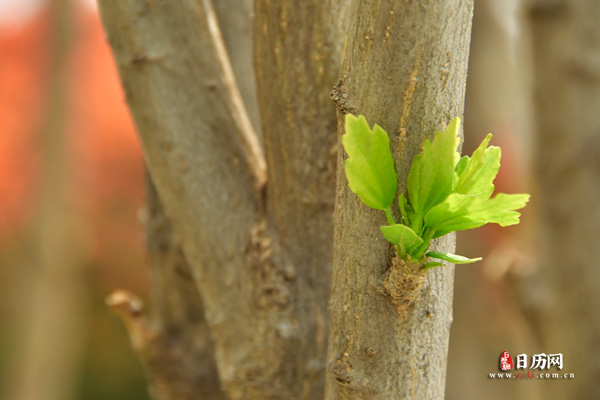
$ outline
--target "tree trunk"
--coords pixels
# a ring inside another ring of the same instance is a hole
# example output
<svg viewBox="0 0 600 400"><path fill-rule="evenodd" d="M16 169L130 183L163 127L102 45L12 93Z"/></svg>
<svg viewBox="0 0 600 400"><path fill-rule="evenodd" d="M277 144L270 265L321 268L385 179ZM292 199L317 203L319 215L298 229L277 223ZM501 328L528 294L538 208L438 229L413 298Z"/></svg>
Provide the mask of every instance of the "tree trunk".
<svg viewBox="0 0 600 400"><path fill-rule="evenodd" d="M307 387L300 398L321 399L324 391L324 373L328 328L327 306L331 288L330 283L333 230L332 214L335 195L335 178L337 139L335 108L328 95L340 70L348 8L335 0L280 1L256 0L255 5L255 64L262 123L267 159L268 183L266 193L266 219L282 249L281 260L287 262L298 283L295 302L303 305L298 316L305 355L305 366L300 369L314 383ZM335 14L331 12L335 7L339 13Z"/></svg>
<svg viewBox="0 0 600 400"><path fill-rule="evenodd" d="M153 1L132 0L122 2L100 1L101 13L144 149L146 161L166 213L179 240L199 292L214 339L216 361L222 385L231 399L313 399L322 398L327 330L326 306L329 289L335 159L335 109L327 98L342 59L343 25L338 15L330 15L332 2L280 2L268 7L260 1L256 5L255 35L274 47L256 47L259 97L266 144L266 163L240 94L210 0ZM305 23L309 18L323 21L313 26ZM178 290L172 285L162 290Z"/></svg>
<svg viewBox="0 0 600 400"><path fill-rule="evenodd" d="M598 112L600 102L600 3L594 0L568 1L537 1L530 11L535 54L535 108L538 127L538 139L535 147L537 163L536 170L539 184L540 230L541 234L540 253L541 277L547 285L539 329L546 353L564 353L564 366L562 372L575 372L575 379L562 385L548 385L549 398L596 398L600 392L600 343L598 339L600 332L600 271L593 261L600 258L600 247L596 244L600 229L600 187L596 184L600 178L598 156L600 149L600 118Z"/></svg>
<svg viewBox="0 0 600 400"><path fill-rule="evenodd" d="M349 189L344 175L343 162L346 157L340 147L338 159L338 170L334 244L333 285L326 399L439 399L444 397L446 363L450 325L452 317L453 266L432 269L425 274L417 271L407 273L380 232L379 226L386 223L382 213L368 208ZM339 108L339 135L343 134L343 118L345 113L364 114L369 122L379 124L388 132L399 178L399 190L405 191L408 172L413 158L420 150L424 142L463 111L467 65L473 5L471 1L427 2L356 1L341 78L332 95ZM452 252L454 248L454 234L434 241L433 249ZM413 280L414 288L403 287L402 281Z"/></svg>

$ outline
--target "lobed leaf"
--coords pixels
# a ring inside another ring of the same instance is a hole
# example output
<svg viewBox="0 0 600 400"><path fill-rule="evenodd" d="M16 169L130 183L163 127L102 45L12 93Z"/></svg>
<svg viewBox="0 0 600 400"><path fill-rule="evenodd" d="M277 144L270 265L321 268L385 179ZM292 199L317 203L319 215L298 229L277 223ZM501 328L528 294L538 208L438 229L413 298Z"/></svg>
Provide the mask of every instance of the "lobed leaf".
<svg viewBox="0 0 600 400"><path fill-rule="evenodd" d="M453 192L464 194L477 196L486 199L490 198L494 190L494 186L493 182L498 173L500 167L501 149L495 146L487 147L492 137L489 133L464 166L459 167L464 169L460 174ZM459 166L457 164L457 172Z"/></svg>
<svg viewBox="0 0 600 400"><path fill-rule="evenodd" d="M417 217L421 218L433 207L445 199L451 192L455 177L456 151L459 141L460 118L455 118L447 127L444 132L437 133L433 142L426 140L424 144L423 152L415 157L409 172L407 185L409 201Z"/></svg>
<svg viewBox="0 0 600 400"><path fill-rule="evenodd" d="M452 193L443 202L431 209L425 217L425 225L436 231L433 237L439 237L451 232L476 228L484 225L488 223L497 223L503 227L518 224L520 213L514 210L523 208L529 199L529 194L499 194L493 198L489 199L482 199L481 197L456 193Z"/></svg>
<svg viewBox="0 0 600 400"><path fill-rule="evenodd" d="M392 204L397 192L397 176L394 165L394 161L390 149L388 135L378 124L371 130L364 116L356 117L347 113L345 120L345 133L342 137L342 143L348 155L345 164L345 170L350 189L369 207L380 210L388 209Z"/></svg>

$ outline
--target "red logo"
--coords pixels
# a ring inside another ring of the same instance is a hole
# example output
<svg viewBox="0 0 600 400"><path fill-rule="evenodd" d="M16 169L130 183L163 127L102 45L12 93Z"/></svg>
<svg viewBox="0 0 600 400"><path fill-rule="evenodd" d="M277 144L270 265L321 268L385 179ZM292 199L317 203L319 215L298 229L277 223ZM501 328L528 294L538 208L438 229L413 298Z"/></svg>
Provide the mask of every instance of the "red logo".
<svg viewBox="0 0 600 400"><path fill-rule="evenodd" d="M501 356L500 359L500 369L503 371L507 371L513 369L514 366L512 357L510 355L507 351L504 351Z"/></svg>

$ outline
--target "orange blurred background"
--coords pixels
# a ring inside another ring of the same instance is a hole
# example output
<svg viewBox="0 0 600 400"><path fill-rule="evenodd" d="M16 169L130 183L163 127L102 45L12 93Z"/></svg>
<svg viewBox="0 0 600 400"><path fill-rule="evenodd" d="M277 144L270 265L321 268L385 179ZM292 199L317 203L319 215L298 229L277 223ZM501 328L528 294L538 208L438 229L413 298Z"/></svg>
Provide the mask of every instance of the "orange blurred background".
<svg viewBox="0 0 600 400"><path fill-rule="evenodd" d="M25 333L37 325L26 316L37 307L44 313L50 313L51 302L36 306L35 293L42 299L48 299L48 293L34 283L55 273L41 273L35 254L40 242L39 226L42 212L53 213L40 205L50 197L44 194L46 143L59 141L63 148L59 152L66 165L58 182L67 202L67 212L75 220L76 230L69 245L76 247L79 256L69 276L77 274L76 282L81 294L75 301L85 303L85 319L76 331L83 334L70 336L70 348L80 348L71 358L70 377L65 377L74 388L72 398L97 399L147 399L141 368L130 348L124 328L103 304L104 295L117 288L125 288L143 296L147 293L148 280L143 258L143 232L136 216L142 203L143 169L140 149L107 43L96 10L88 3L72 3L68 11L71 27L65 60L67 78L56 93L52 93L53 67L60 34L56 32L56 8L53 3L38 2L25 11L29 4L14 2L13 9L1 4L0 31L0 278L1 301L0 306L0 398L32 398L33 394L20 391L16 382L37 386L36 382L22 382L34 373L18 363L25 353L35 358ZM64 104L60 125L64 127L64 134L53 138L47 128L49 114L61 100ZM42 362L40 368L50 370L58 366ZM53 358L66 356L64 351Z"/></svg>

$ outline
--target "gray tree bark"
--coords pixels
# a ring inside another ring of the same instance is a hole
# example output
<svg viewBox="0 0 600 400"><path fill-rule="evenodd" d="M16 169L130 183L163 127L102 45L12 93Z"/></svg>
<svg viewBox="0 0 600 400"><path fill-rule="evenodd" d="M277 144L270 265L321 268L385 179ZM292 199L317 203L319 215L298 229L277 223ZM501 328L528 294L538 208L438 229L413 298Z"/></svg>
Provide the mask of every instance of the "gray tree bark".
<svg viewBox="0 0 600 400"><path fill-rule="evenodd" d="M338 162L338 191L336 200L333 277L326 399L439 399L444 397L446 362L452 312L453 266L433 269L425 273L412 269L394 257L391 246L383 239L378 227L386 223L382 213L368 208L349 189L344 175L343 162L346 156L340 147ZM436 130L440 130L456 116L462 115L463 109L473 5L472 1L425 2L356 1L341 78L332 94L339 108L339 134L343 134L343 117L345 113L364 114L369 122L379 124L388 132L399 178L399 190L405 191L408 172L413 158L420 150L425 139L431 139ZM452 252L454 248L454 234L438 239L433 245L434 249Z"/></svg>
<svg viewBox="0 0 600 400"><path fill-rule="evenodd" d="M545 286L542 308L537 310L538 331L543 341L544 351L548 353L564 353L563 372L575 372L575 379L560 385L548 385L548 398L596 398L600 392L600 343L598 339L600 332L600 271L593 261L600 258L600 248L597 244L597 238L600 233L600 190L597 183L600 178L598 159L600 148L600 118L598 112L600 99L600 3L594 0L566 1L536 1L530 11L535 55L535 110L538 127L536 150L536 173L539 183L538 204L540 208L540 278Z"/></svg>

